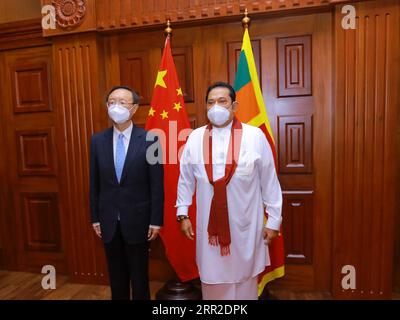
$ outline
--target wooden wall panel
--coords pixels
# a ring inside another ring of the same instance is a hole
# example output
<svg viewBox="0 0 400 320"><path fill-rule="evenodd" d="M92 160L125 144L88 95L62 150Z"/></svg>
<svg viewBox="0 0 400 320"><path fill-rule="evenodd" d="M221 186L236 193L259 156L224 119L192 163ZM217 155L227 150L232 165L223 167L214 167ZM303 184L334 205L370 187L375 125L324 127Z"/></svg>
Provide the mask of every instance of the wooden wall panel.
<svg viewBox="0 0 400 320"><path fill-rule="evenodd" d="M399 85L399 39L397 30L399 30L399 1L384 0L356 4L357 25L355 30L344 30L341 26L341 6L336 7L335 22L335 54L336 58L335 105L335 151L334 246L333 291L337 298L371 299L390 298L392 290L394 215L399 210L395 206L396 182L396 164L394 160L396 154L396 142L394 133L398 127ZM341 286L342 275L341 270L344 265L353 265L356 270L356 288L352 290L344 290Z"/></svg>
<svg viewBox="0 0 400 320"><path fill-rule="evenodd" d="M335 151L333 145L333 120L334 106L332 103L332 83L334 78L333 67L333 23L331 15L319 15L316 19L318 25L314 30L312 37L312 71L314 108L313 119L313 144L313 156L312 160L314 173L313 180L315 187L315 191L313 194L314 216L314 255L313 264L316 270L320 270L314 274L314 288L317 290L331 291L332 265L332 237L333 229L332 222L333 208L332 204L333 200L333 155ZM308 97L298 97L307 101ZM329 273L329 277L324 275Z"/></svg>
<svg viewBox="0 0 400 320"><path fill-rule="evenodd" d="M312 76L311 63L312 59L311 54L311 36L303 36L299 37L277 38L278 62L278 97L293 96L297 96L312 95Z"/></svg>
<svg viewBox="0 0 400 320"><path fill-rule="evenodd" d="M312 193L302 192L286 192L284 193L283 212L283 220L284 218L283 230L285 245L286 262L289 264L312 264L313 260L313 238L314 234L313 229L313 212Z"/></svg>
<svg viewBox="0 0 400 320"><path fill-rule="evenodd" d="M29 251L55 251L57 252L61 250L61 232L59 218L58 201L56 193L39 193L21 193L21 201L24 241L25 249Z"/></svg>
<svg viewBox="0 0 400 320"><path fill-rule="evenodd" d="M135 123L140 126L144 126L148 113L152 93L158 69L161 59L165 38L162 32L150 32L132 37L132 33L118 36L113 36L109 39L111 55L112 58L106 62L107 66L107 71L112 79L108 85L109 87L120 83L125 83L127 78L131 77L122 65L126 65L126 57L138 55L144 56L143 60L143 68L146 74L138 84L131 83L133 89L140 91L138 88L143 87L148 88L148 98L141 101L141 106L136 113L134 117ZM189 114L190 122L197 123L197 116L194 101L199 100L198 97L199 92L195 85L194 77L196 68L202 67L194 64L195 58L194 56L193 37L184 30L179 35L178 31L174 32L172 39L172 53L174 57L177 71L185 100L186 108ZM204 94L200 91L200 95ZM131 40L135 38L134 42Z"/></svg>
<svg viewBox="0 0 400 320"><path fill-rule="evenodd" d="M1 76L3 104L1 110L1 119L8 119L1 124L4 128L4 145L5 173L2 180L2 187L5 210L2 214L5 224L2 233L4 244L4 260L11 261L5 263L5 267L19 270L40 272L43 265L48 264L54 265L59 273L66 273L65 239L66 233L61 227L63 220L63 210L59 196L58 163L59 159L55 141L56 113L52 107L52 79L51 74L53 66L50 47L41 47L7 51L2 53L2 72Z"/></svg>
<svg viewBox="0 0 400 320"><path fill-rule="evenodd" d="M149 85L149 79L150 75L148 74L149 64L149 59L147 51L139 51L137 52L132 52L121 55L120 59L120 63L121 85L126 85L132 88L137 91L140 96L140 104L145 105L149 105L151 100L152 89Z"/></svg>
<svg viewBox="0 0 400 320"><path fill-rule="evenodd" d="M3 241L0 237L0 268L3 269L4 269L4 248Z"/></svg>
<svg viewBox="0 0 400 320"><path fill-rule="evenodd" d="M53 49L55 87L54 91L56 96L61 98L55 102L55 107L59 109L59 124L63 123L61 136L64 142L60 147L60 154L64 164L61 178L64 182L62 186L63 196L63 203L68 214L67 224L69 229L69 239L67 248L69 256L69 271L74 281L104 283L108 282L102 242L95 234L91 225L88 200L89 188L89 147L91 135L107 127L106 112L104 98L106 91L104 87L104 64L101 40L91 33L84 36L73 36L61 39L55 39Z"/></svg>
<svg viewBox="0 0 400 320"><path fill-rule="evenodd" d="M279 133L278 131L279 169L279 173L312 173L312 116L278 116L278 123Z"/></svg>
<svg viewBox="0 0 400 320"><path fill-rule="evenodd" d="M41 175L54 176L56 172L56 162L54 158L55 143L54 138L54 128L49 128L44 130L16 131L17 156L18 166L18 174L21 176L33 176Z"/></svg>
<svg viewBox="0 0 400 320"><path fill-rule="evenodd" d="M120 70L120 81L122 85L127 85L136 90L140 95L141 99L140 104L147 106L150 104L154 85L153 79L153 75L149 74L148 70L150 69L151 63L155 63L155 61L150 61L151 56L150 49L138 51L133 50L131 51L126 47L127 52L121 53L119 58ZM172 53L176 67L176 69L183 93L185 102L193 102L194 98L193 62L192 46L185 46L183 47L174 47ZM161 50L161 55L162 53L163 47Z"/></svg>
<svg viewBox="0 0 400 320"><path fill-rule="evenodd" d="M393 281L393 291L399 294L400 290L400 214L396 213L394 219L394 229L395 227L394 236L394 261L393 266L394 264ZM395 163L396 167L396 176L395 181L397 181L396 188L398 190L400 190L400 127L398 124L396 132L396 146L397 154L395 158L396 159ZM396 197L395 207L398 208L400 207L400 197ZM400 119L398 119L398 123L400 123Z"/></svg>
<svg viewBox="0 0 400 320"><path fill-rule="evenodd" d="M5 214L9 209L9 200L7 196L9 195L9 187L7 179L5 177L7 177L7 158L2 151L0 158L0 177L4 177L0 180L0 268L2 269L15 267L15 257L10 257L10 259L6 260L5 257L12 249L10 245L12 243L12 239L6 237L4 229L9 226L10 215ZM0 120L0 143L2 146L6 146L6 132L5 127L2 120ZM4 80L5 71L4 54L0 51L0 81ZM0 96L5 97L4 86L0 86ZM0 119L4 119L4 112L2 107L0 110Z"/></svg>
<svg viewBox="0 0 400 320"><path fill-rule="evenodd" d="M39 18L40 16L41 7L40 0L21 1L7 0L2 0L0 4L0 12L2 12L0 19L0 24L8 22L12 22L36 18Z"/></svg>
<svg viewBox="0 0 400 320"><path fill-rule="evenodd" d="M174 47L172 51L172 55L174 60L179 81L182 89L184 100L186 102L194 102L194 90L193 67L193 49L190 45L185 47Z"/></svg>
<svg viewBox="0 0 400 320"><path fill-rule="evenodd" d="M13 98L14 112L16 113L50 111L52 110L51 101L51 91L49 90L50 86L48 80L49 69L47 63L37 63L39 64L23 65L19 65L12 68L12 78Z"/></svg>

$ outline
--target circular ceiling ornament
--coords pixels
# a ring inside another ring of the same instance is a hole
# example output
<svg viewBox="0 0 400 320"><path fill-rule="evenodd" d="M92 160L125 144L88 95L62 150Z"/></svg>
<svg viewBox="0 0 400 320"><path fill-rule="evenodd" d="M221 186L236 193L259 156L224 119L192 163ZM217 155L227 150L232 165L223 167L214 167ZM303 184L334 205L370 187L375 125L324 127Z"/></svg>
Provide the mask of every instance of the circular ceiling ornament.
<svg viewBox="0 0 400 320"><path fill-rule="evenodd" d="M53 0L52 3L55 9L56 13L56 21L58 26L64 29L71 29L76 27L81 24L84 18L86 11L86 5L85 0Z"/></svg>

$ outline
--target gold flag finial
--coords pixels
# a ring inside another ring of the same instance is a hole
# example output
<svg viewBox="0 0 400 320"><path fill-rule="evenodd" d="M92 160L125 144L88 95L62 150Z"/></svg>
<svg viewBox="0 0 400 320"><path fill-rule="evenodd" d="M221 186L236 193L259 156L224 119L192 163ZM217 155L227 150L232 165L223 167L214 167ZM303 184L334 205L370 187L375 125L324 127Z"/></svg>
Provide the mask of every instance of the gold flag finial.
<svg viewBox="0 0 400 320"><path fill-rule="evenodd" d="M164 31L165 31L166 36L171 36L172 34L171 22L169 18L167 21L167 26Z"/></svg>
<svg viewBox="0 0 400 320"><path fill-rule="evenodd" d="M242 24L244 28L248 28L250 23L250 19L251 20L248 16L248 9L246 8L244 14L245 16L242 20Z"/></svg>

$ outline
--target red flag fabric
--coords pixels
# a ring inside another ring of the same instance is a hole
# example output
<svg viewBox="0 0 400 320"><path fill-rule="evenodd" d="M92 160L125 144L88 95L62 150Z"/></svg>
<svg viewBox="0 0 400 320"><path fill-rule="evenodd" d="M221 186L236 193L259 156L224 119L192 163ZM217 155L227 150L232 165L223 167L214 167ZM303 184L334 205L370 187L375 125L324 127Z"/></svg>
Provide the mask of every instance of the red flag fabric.
<svg viewBox="0 0 400 320"><path fill-rule="evenodd" d="M181 281L188 281L199 277L198 271L195 259L195 241L188 240L180 231L180 226L176 219L176 210L175 205L177 197L177 188L180 170L179 169L178 153L182 151L188 135L190 132L190 126L188 116L186 111L182 89L179 83L171 51L170 42L170 37L167 36L163 53L154 89L151 103L146 124L146 130L156 129L155 133L159 136L163 151L165 199L164 210L164 226L161 230L160 235L165 246L167 258ZM196 211L194 203L189 209L189 214L194 230L196 227Z"/></svg>

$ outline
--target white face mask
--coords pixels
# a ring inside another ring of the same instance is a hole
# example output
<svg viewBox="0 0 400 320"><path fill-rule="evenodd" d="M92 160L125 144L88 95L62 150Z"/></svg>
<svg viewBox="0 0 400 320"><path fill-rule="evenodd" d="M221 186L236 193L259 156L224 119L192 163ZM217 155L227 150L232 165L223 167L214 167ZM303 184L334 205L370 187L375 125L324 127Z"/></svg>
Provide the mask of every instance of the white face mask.
<svg viewBox="0 0 400 320"><path fill-rule="evenodd" d="M114 104L109 107L108 108L108 114L109 116L115 123L120 124L125 122L129 120L131 116L129 110L122 106L118 104Z"/></svg>
<svg viewBox="0 0 400 320"><path fill-rule="evenodd" d="M217 104L216 103L213 107L208 110L207 114L208 118L212 124L219 126L220 126L227 122L230 116L230 112L226 108L222 107Z"/></svg>

